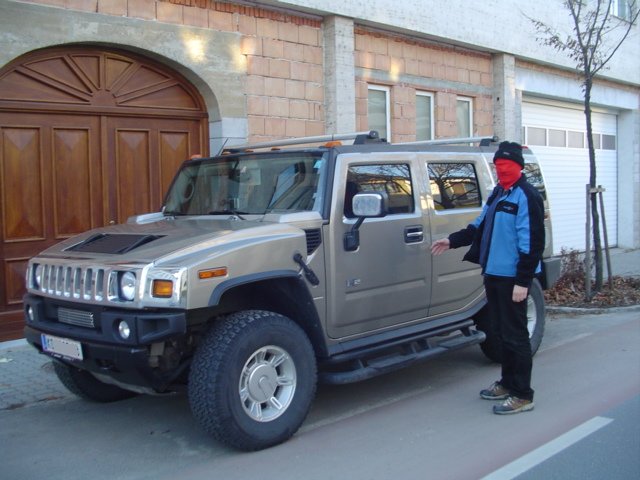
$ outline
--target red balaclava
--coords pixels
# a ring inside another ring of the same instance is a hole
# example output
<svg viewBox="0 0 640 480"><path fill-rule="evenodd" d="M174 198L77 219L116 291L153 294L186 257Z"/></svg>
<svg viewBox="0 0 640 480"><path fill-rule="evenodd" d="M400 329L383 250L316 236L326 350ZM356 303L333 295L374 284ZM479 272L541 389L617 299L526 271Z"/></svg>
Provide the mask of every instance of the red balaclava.
<svg viewBox="0 0 640 480"><path fill-rule="evenodd" d="M495 160L496 171L499 183L505 191L507 190L515 184L522 175L522 168L516 161L499 158Z"/></svg>

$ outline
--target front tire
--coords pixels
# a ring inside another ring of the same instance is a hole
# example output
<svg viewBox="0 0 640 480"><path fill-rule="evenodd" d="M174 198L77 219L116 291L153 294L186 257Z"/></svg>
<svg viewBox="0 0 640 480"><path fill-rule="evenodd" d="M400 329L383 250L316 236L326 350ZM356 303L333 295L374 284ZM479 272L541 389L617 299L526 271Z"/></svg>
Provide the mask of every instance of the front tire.
<svg viewBox="0 0 640 480"><path fill-rule="evenodd" d="M214 325L203 339L192 361L188 389L190 405L194 416L207 432L220 441L240 450L252 451L261 449L284 442L296 432L306 417L315 394L317 374L314 351L304 331L290 319L276 313L264 311L246 311L233 314Z"/></svg>
<svg viewBox="0 0 640 480"><path fill-rule="evenodd" d="M100 403L108 403L122 400L136 396L136 393L121 388L115 385L107 384L99 380L87 371L76 368L58 361L53 361L54 370L58 378L61 382L70 392L83 399Z"/></svg>
<svg viewBox="0 0 640 480"><path fill-rule="evenodd" d="M545 307L543 291L541 286L537 279L534 279L531 286L527 299L527 326L529 333L532 356L537 352L541 344L544 333L545 323ZM502 348L500 340L496 334L489 315L487 305L474 317L477 328L486 334L486 340L479 345L485 356L494 362L501 363L502 355Z"/></svg>

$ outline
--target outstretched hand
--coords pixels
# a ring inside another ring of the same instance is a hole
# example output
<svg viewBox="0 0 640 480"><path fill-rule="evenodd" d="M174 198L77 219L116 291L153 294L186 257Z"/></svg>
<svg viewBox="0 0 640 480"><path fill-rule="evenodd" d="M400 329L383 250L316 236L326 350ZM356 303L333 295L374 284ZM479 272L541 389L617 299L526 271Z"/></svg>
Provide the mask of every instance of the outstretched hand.
<svg viewBox="0 0 640 480"><path fill-rule="evenodd" d="M448 238L444 238L434 242L431 246L431 251L432 255L439 255L444 252L450 248L450 242Z"/></svg>

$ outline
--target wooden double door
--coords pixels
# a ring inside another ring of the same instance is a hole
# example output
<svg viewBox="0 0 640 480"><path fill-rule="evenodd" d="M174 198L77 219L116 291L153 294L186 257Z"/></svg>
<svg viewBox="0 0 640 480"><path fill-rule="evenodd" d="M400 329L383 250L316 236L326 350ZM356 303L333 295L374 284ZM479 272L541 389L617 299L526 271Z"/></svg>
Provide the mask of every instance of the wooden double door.
<svg viewBox="0 0 640 480"><path fill-rule="evenodd" d="M23 328L22 297L25 291L25 273L28 260L42 250L64 239L92 228L125 221L129 216L159 210L164 193L180 164L195 153L207 154L207 129L206 112L198 94L184 79L152 62L120 52L75 48L39 52L0 71L0 341L21 337Z"/></svg>

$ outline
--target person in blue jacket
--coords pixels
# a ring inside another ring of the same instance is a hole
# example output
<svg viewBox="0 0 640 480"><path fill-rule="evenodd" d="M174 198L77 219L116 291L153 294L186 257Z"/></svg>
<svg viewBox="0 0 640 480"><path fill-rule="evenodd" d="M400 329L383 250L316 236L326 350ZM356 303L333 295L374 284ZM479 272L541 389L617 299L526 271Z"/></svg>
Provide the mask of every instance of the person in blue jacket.
<svg viewBox="0 0 640 480"><path fill-rule="evenodd" d="M532 354L527 325L527 294L535 275L541 271L541 263L545 242L543 199L535 188L528 183L522 172L524 165L521 145L513 142L501 142L493 158L499 182L488 199L481 214L465 228L433 243L431 248L432 254L438 255L449 249L472 245L464 259L481 265L485 289L493 330L501 341L502 349L502 374L501 379L479 393L484 400L505 400L492 408L495 414L511 414L532 410L534 391L531 387Z"/></svg>

